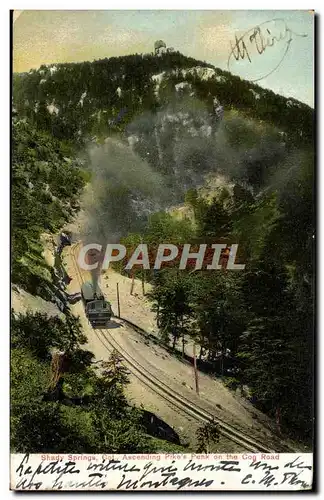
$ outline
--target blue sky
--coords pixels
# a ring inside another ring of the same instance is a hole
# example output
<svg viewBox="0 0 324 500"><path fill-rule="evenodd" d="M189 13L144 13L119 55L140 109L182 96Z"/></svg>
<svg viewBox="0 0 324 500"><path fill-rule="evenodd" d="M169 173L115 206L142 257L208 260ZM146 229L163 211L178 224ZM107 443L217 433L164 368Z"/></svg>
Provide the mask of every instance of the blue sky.
<svg viewBox="0 0 324 500"><path fill-rule="evenodd" d="M314 42L313 31L314 15L309 11L140 11L25 11L16 11L14 26L14 71L26 71L44 64L59 62L73 62L134 53L152 52L155 39L163 39L168 46L172 46L184 54L203 60L223 69L227 69L228 58L235 35L240 36L263 23L280 18L294 33L286 56L278 68L269 76L257 82L261 86L271 89L287 97L293 97L313 106L314 94L313 60L314 56L313 49ZM286 46L282 40L272 47L268 47L262 55L255 52L251 55L251 64L246 60L231 64L230 71L244 78L262 77L274 68L280 60ZM262 26L273 28L272 23Z"/></svg>

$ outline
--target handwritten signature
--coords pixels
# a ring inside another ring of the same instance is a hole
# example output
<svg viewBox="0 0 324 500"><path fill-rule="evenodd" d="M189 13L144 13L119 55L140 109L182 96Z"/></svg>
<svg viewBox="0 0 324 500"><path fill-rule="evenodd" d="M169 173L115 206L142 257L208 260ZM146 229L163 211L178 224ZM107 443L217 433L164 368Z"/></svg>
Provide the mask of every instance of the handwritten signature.
<svg viewBox="0 0 324 500"><path fill-rule="evenodd" d="M242 485L237 489L267 489L272 488L284 490L295 489L309 489L312 466L307 460L305 463L302 456L294 457L287 462L248 461L240 460L211 460L211 463L199 463L190 459L165 461L162 465L155 460L136 461L136 462L121 459L97 460L96 456L93 461L70 460L67 455L50 461L39 460L39 456L26 454L16 462L15 471L15 490L68 490L72 489L81 490L157 490L161 489L180 490L187 490L192 489L203 490L232 489L233 485Z"/></svg>
<svg viewBox="0 0 324 500"><path fill-rule="evenodd" d="M291 45L294 36L303 37L307 37L307 34L298 34L292 31L287 25L284 19L277 18L263 23L247 31L240 37L235 36L235 43L231 43L231 51L227 63L228 70L230 70L235 61L246 60L252 64L254 58L251 53L262 55L268 48L276 46L282 50L277 53L271 52L271 61L274 61L275 65L266 75L249 80L252 81L258 81L267 77L277 70L287 55Z"/></svg>
<svg viewBox="0 0 324 500"><path fill-rule="evenodd" d="M278 465L273 465L260 461L253 461L249 466L255 471L259 469L263 472L263 477L259 480L258 484L263 484L267 488L281 484L298 486L302 489L308 489L311 485L306 481L298 478L303 474L303 470L298 472L290 470L295 468L299 469L306 469L310 470L313 468L309 465L305 465L303 461L299 462L298 461L300 457L296 457L293 461L285 463L284 469L288 469L288 471L281 471L282 477L278 476L276 475L275 471L278 471L279 467ZM252 474L248 474L242 479L241 484L256 484Z"/></svg>

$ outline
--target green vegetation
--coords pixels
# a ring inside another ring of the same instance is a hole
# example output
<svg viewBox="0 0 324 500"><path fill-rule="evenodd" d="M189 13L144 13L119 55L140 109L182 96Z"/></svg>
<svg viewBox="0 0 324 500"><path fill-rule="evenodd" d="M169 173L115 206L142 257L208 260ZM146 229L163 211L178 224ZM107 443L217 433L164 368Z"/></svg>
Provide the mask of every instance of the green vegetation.
<svg viewBox="0 0 324 500"><path fill-rule="evenodd" d="M314 235L314 191L313 110L302 103L278 95L216 68L214 77L204 81L194 69L185 75L180 70L212 66L175 52L158 57L137 55L73 64L58 64L55 69L44 66L27 74L13 75L13 93L15 113L13 121L12 204L12 282L51 301L56 293L51 270L42 256L41 233L57 233L79 210L78 200L84 185L92 179L85 162L74 158L87 158L83 146L95 136L99 143L106 135L124 140L133 133L139 137L133 151L163 179L155 187L171 204L182 199L189 211L182 219L162 211L140 219L132 216L131 195L142 202L146 177L130 188L127 177L124 184L111 182L98 200L103 213L114 213L113 229L125 229L122 241L132 251L142 241L154 251L160 243L239 243L238 261L246 264L246 271L179 271L173 267L163 267L160 272L134 270L154 285L150 297L157 317L161 340L172 350L182 343L183 356L186 341L190 336L200 346L199 363L223 378L225 384L232 388L247 386L254 404L280 422L282 431L305 442L312 439L313 426ZM91 354L83 349L84 339L78 322L66 311L65 320L30 314L12 317L12 446L15 451L132 452L161 450L161 441L147 436L141 422L141 412L128 405L123 392L128 377L115 354L105 366L96 367ZM173 111L191 112L199 127L211 125L212 135L201 139L178 131L179 123L164 121L169 103ZM217 188L209 200L192 187L202 181L204 173L224 174L227 188ZM174 98L174 83L188 82L195 95L192 104L184 97ZM211 441L217 441L217 428L201 429L202 449L209 449ZM215 95L224 108L224 119L220 125L213 113ZM152 75L167 71L157 98ZM125 157L119 152L117 169L121 170ZM181 445L168 445L163 450L181 449ZM251 90L259 94L258 100Z"/></svg>
<svg viewBox="0 0 324 500"><path fill-rule="evenodd" d="M217 97L226 110L238 110L247 117L267 122L286 132L292 144L308 144L313 141L313 109L294 99L288 100L281 96L204 62L185 56L178 52L174 52L158 57L149 54L114 57L92 62L56 64L53 72L50 67L43 65L37 70L32 70L28 73L14 75L14 105L18 113L28 117L39 130L46 130L59 139L69 139L80 144L92 134L100 137L111 134L118 134L139 115L148 110L154 112L165 103L169 104L172 94L173 85L182 81L190 82L198 98L212 110L212 95ZM157 101L151 76L164 72L171 72L164 80L161 89L161 102ZM197 66L215 68L215 76L207 80L201 79L193 68ZM50 113L46 107L50 105L56 106L59 111ZM123 108L127 110L117 121L116 118ZM183 69L192 69L184 78L182 73ZM119 97L115 91L119 86L123 91ZM86 98L82 102L81 97L86 91ZM255 98L253 92L259 93L259 99Z"/></svg>
<svg viewBox="0 0 324 500"><path fill-rule="evenodd" d="M232 389L248 387L252 402L280 423L281 430L298 439L308 441L312 439L313 419L313 390L314 266L313 152L305 150L294 154L289 166L282 164L271 185L255 195L252 190L237 184L232 188L217 188L209 201L193 188L185 195L185 203L191 209L192 217L181 219L162 212L150 216L143 234L130 234L122 240L131 254L140 242L147 243L153 254L159 243L172 243L180 246L185 242L199 243L214 242L239 244L237 262L246 264L245 271L206 271L206 264L201 271L178 270L179 260L168 266L163 265L160 271L143 271L139 265L132 273L151 282L153 289L147 296L152 302L152 309L155 313L161 341L178 355L178 343L182 344L182 354L189 336L200 346L199 360L208 364L208 370L223 378L225 384ZM123 267L127 260L122 265L116 262L116 268Z"/></svg>
<svg viewBox="0 0 324 500"><path fill-rule="evenodd" d="M208 454L213 451L215 452L214 446L219 442L220 436L219 424L214 421L211 421L203 426L199 427L196 433L197 441L198 444L197 449L197 453L204 453Z"/></svg>
<svg viewBox="0 0 324 500"><path fill-rule="evenodd" d="M113 352L109 362L93 364L93 355L82 347L86 340L81 332L78 320L71 316L67 316L65 321L40 314L17 315L12 314L11 384L11 445L14 452L38 453L42 452L89 453L113 452L118 453L146 452L155 450L154 441L146 435L141 423L141 412L128 405L124 393L124 387L128 382L127 374L117 355Z"/></svg>
<svg viewBox="0 0 324 500"><path fill-rule="evenodd" d="M186 76L186 81L191 83L196 92L197 97L205 101L209 104L210 110L212 107L212 96L216 95L226 110L234 110L241 113L247 118L252 118L271 124L287 133L290 143L298 146L311 143L314 139L314 112L309 106L292 98L288 99L275 93L269 89L265 89L219 68L215 68L216 72L215 76L207 80L201 79L195 70ZM174 84L183 81L183 77L180 72L173 75L169 79ZM254 93L256 93L260 96L256 99Z"/></svg>
<svg viewBox="0 0 324 500"><path fill-rule="evenodd" d="M126 371L117 355L113 354L108 363L94 363L93 354L83 348L87 338L82 333L79 321L73 317L67 307L64 320L38 313L12 314L11 323L11 447L14 452L75 452L112 453L153 452L161 448L162 441L148 435L142 421L142 412L127 403L124 390L129 381ZM59 293L53 281L53 269L47 265L42 254L41 233L56 233L79 209L78 199L83 186L89 178L78 161L71 159L67 154L73 155L73 147L52 137L45 132L36 129L28 121L15 118L13 122L12 203L12 282L48 300L53 300Z"/></svg>
<svg viewBox="0 0 324 500"><path fill-rule="evenodd" d="M82 334L80 323L65 309L65 320L40 314L12 314L11 325L11 447L14 452L91 452L95 453L108 452L149 452L161 447L161 442L148 436L142 422L142 412L128 405L124 393L128 378L118 358L114 354L108 363L94 365L93 354L83 349L87 338ZM74 148L36 128L27 120L20 120L15 117L13 121L12 204L12 282L22 287L31 293L40 295L47 300L53 300L59 293L53 281L53 269L47 265L42 254L43 248L39 237L44 233L56 233L79 210L78 199L83 186L90 177L83 170L79 162L70 158L75 152Z"/></svg>
<svg viewBox="0 0 324 500"><path fill-rule="evenodd" d="M34 129L27 121L14 119L12 131L12 248L13 259L12 264L12 281L22 286L32 293L41 292L48 295L45 290L50 288L51 278L51 273L42 256L42 246L40 242L40 235L45 232L55 233L75 214L79 207L78 199L86 178L78 162L67 157L67 153L73 154L73 150L67 148L65 144L58 141L45 132Z"/></svg>
<svg viewBox="0 0 324 500"><path fill-rule="evenodd" d="M252 393L252 399L258 407L273 417L280 415L281 428L295 437L307 440L312 438L313 391L312 364L314 317L314 290L313 267L314 254L313 231L313 165L311 155L304 154L301 158L298 170L290 172L286 185L276 189L269 189L256 197L236 186L231 195L220 188L212 200L208 201L192 190L186 195L186 201L193 209L196 221L196 235L194 242L205 242L209 237L214 242L234 242L239 244L238 262L247 263L244 271L209 271L204 264L202 271L180 271L175 268L166 267L153 278L153 289L149 296L152 301L152 308L156 311L161 340L175 348L177 341L192 336L200 347L200 358L204 358L216 374L226 376L224 380L227 385L234 387L247 385ZM148 240L158 233L152 231ZM184 220L184 229L188 222Z"/></svg>

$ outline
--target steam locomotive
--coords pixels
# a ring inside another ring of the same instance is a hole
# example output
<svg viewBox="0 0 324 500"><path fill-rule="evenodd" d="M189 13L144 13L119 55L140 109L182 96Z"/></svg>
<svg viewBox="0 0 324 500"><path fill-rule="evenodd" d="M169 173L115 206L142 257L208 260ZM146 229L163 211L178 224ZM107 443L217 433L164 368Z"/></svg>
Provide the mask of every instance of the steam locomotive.
<svg viewBox="0 0 324 500"><path fill-rule="evenodd" d="M86 315L92 327L107 327L109 321L113 315L111 304L107 301L106 301L102 292L98 285L94 285L90 280L82 284L81 290L81 294L85 309Z"/></svg>

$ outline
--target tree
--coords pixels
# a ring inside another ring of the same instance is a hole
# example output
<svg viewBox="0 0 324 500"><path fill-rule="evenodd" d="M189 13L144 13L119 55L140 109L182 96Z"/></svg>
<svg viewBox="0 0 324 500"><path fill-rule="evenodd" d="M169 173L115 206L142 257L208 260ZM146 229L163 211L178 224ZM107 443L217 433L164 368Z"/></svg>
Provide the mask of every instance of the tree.
<svg viewBox="0 0 324 500"><path fill-rule="evenodd" d="M70 348L66 368L60 375L60 391L52 391L50 387L50 376L51 370L49 359L45 352L51 345L48 339L38 351L33 344L25 344L22 340L29 331L29 321L24 321L22 314L14 323L14 345L11 352L11 446L13 451L19 453L27 452L32 453L50 452L71 453L132 452L137 453L154 451L155 447L147 435L142 425L142 412L128 404L124 391L125 386L128 382L127 370L122 366L120 357L114 352L108 362L93 365L91 353L79 350L74 343ZM53 325L50 320L46 325L46 319L42 317L42 322L37 322L37 331L41 334L41 326L45 335Z"/></svg>
<svg viewBox="0 0 324 500"><path fill-rule="evenodd" d="M86 338L82 332L80 325L77 319L68 315L64 321L57 316L49 317L45 314L28 312L25 314L15 314L12 310L11 325L12 334L11 339L11 344L13 348L26 348L30 353L41 361L45 361L51 359L51 350L55 348L62 351L71 352L79 346L86 342Z"/></svg>
<svg viewBox="0 0 324 500"><path fill-rule="evenodd" d="M158 212L153 214L149 218L148 225L145 232L144 239L151 245L157 245L160 243L179 244L191 242L194 234L194 230L191 221L187 219L179 219L166 212Z"/></svg>
<svg viewBox="0 0 324 500"><path fill-rule="evenodd" d="M308 337L309 331L304 329L305 323L301 318L295 298L290 283L289 273L284 267L273 261L273 254L257 264L258 272L251 272L246 275L246 292L245 296L246 306L251 312L252 318L249 322L245 332L242 336L241 353L238 355L244 359L244 382L250 386L259 406L273 416L280 414L284 429L289 431L289 427L292 423L296 434L304 433L304 437L309 436L311 425L312 400L311 367L310 360L311 353Z"/></svg>
<svg viewBox="0 0 324 500"><path fill-rule="evenodd" d="M230 276L229 273L225 274L221 271L211 276L210 271L206 271L203 276L197 276L192 287L192 294L194 317L194 328L195 336L203 349L207 351L209 361L215 362L216 360L220 361L220 369L222 376L224 373L224 360L229 352L234 359L239 345L239 337L244 327L244 314L242 308L242 300L241 277L237 275Z"/></svg>
<svg viewBox="0 0 324 500"><path fill-rule="evenodd" d="M200 227L200 237L206 237L213 240L220 238L226 237L230 233L231 227L231 221L229 212L226 209L224 205L224 199L215 196L210 204L206 208L205 212L200 217L199 223Z"/></svg>
<svg viewBox="0 0 324 500"><path fill-rule="evenodd" d="M102 371L101 376L96 378L94 389L89 408L93 416L94 425L97 430L98 435L96 452L133 453L153 451L155 449L145 434L141 424L141 411L134 408L128 405L124 392L125 385L129 383L128 372L122 364L122 361L117 352L113 352L109 361L101 364Z"/></svg>
<svg viewBox="0 0 324 500"><path fill-rule="evenodd" d="M44 260L40 243L40 234L44 232L58 231L74 214L78 206L77 200L85 180L81 172L77 161L67 161L64 155L66 147L42 131L36 130L28 121L14 120L12 145L13 149L12 174L12 280L32 293L43 292L50 284L50 271Z"/></svg>
<svg viewBox="0 0 324 500"><path fill-rule="evenodd" d="M219 424L213 419L203 426L199 427L196 432L197 446L196 453L203 453L208 454L214 451L215 453L214 445L218 443L220 438L220 433Z"/></svg>
<svg viewBox="0 0 324 500"><path fill-rule="evenodd" d="M226 374L223 364L225 360L238 371L238 379L250 388L258 405L270 415L281 414L282 428L303 439L311 437L313 404L314 280L314 202L313 109L293 99L287 99L220 69L176 52L158 57L139 55L107 58L89 63L59 64L55 73L47 66L13 78L14 94L12 189L12 280L27 290L52 301L55 292L50 269L44 261L39 235L44 232L57 232L79 209L79 193L90 177L73 157L78 151L88 161L83 145L95 134L102 143L107 134L117 137L135 135L138 139L133 150L164 182L153 182L155 199L161 199L161 207L183 201L184 189L190 188L184 200L192 209L195 220L180 220L165 211L138 218L133 209L134 196L150 196L151 187L140 179L132 191L128 184L110 182L97 194L103 228L108 214L115 234L134 232L125 240L131 246L139 239L154 248L160 243L183 244L224 238L237 243L246 269L241 273L202 271L195 273L166 268L155 273L151 297L162 339L174 345L182 337L183 352L186 338L190 334L207 352L214 370ZM14 411L16 444L26 449L33 444L29 424L34 418L38 449L67 449L72 435L77 449L127 450L149 447L137 412L127 405L123 390L126 380L120 361L114 358L99 374L93 369L91 354L82 352L82 333L68 314L65 321L28 315L14 318L12 340L17 374L20 364L25 375L20 392L15 374L15 400L21 412ZM60 389L49 399L46 378L52 353L61 350L67 354L69 370L60 373ZM168 122L168 115L188 108L195 126L211 126L211 138L193 138L186 126ZM205 173L223 174L228 180L228 189L217 189L210 201L194 188L202 182ZM217 96L225 110L221 123L207 115L213 112L213 96ZM195 99L175 93L174 84L188 82ZM208 79L201 78L197 65L214 69L215 75ZM152 75L164 72L158 100ZM113 127L108 122L125 108L128 113ZM47 438L43 430L46 421L53 427ZM49 113L48 103L55 103L56 113ZM29 392L28 382L35 395L35 406ZM122 88L122 95L117 98L116 87Z"/></svg>
<svg viewBox="0 0 324 500"><path fill-rule="evenodd" d="M172 340L172 347L174 350L178 339L182 338L182 349L184 353L185 336L189 333L190 327L190 322L192 314L192 308L190 302L190 287L188 278L180 273L174 272L169 273L165 272L155 282L154 290L148 294L148 298L153 302L153 308L157 313L158 323L161 337L168 344L170 336Z"/></svg>

